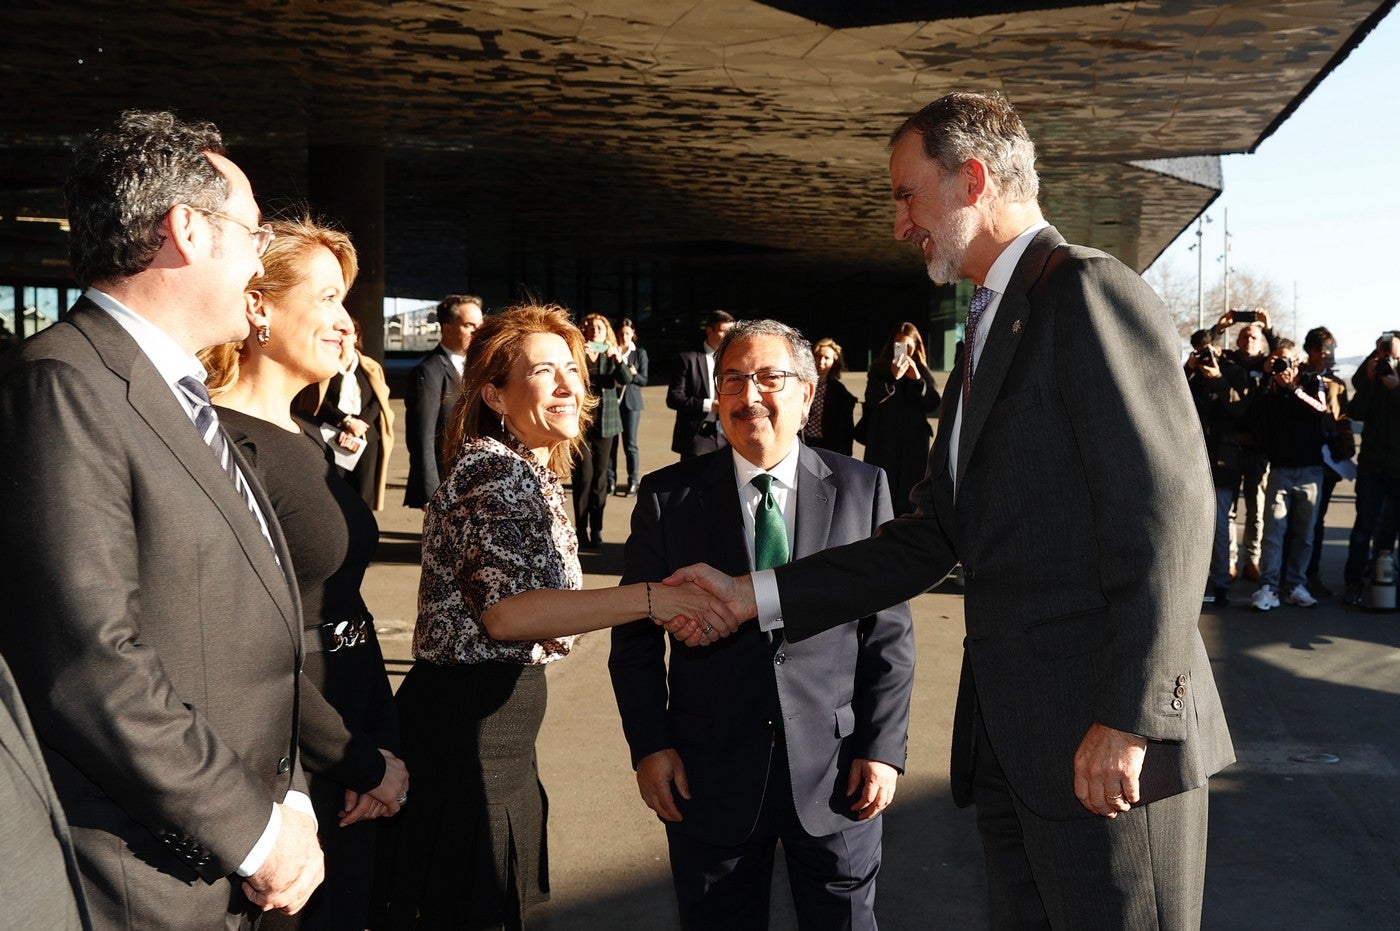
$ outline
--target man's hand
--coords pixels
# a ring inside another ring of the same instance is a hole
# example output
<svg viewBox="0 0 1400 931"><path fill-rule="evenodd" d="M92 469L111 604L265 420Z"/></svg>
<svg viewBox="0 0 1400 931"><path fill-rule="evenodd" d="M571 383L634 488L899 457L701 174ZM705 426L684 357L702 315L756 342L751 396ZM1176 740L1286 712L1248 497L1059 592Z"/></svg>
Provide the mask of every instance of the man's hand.
<svg viewBox="0 0 1400 931"><path fill-rule="evenodd" d="M1114 818L1139 800L1139 780L1147 745L1146 738L1110 728L1094 722L1086 733L1074 757L1075 794L1086 809L1109 818Z"/></svg>
<svg viewBox="0 0 1400 931"><path fill-rule="evenodd" d="M852 762L848 781L846 797L855 797L850 810L858 813L858 820L869 820L885 809L894 798L898 776L898 771L892 766L876 760L856 759Z"/></svg>
<svg viewBox="0 0 1400 931"><path fill-rule="evenodd" d="M343 828L360 821L372 820L386 815L388 811L386 806L367 793L362 794L350 788L345 788L343 799L343 807L339 814L338 825Z"/></svg>
<svg viewBox="0 0 1400 931"><path fill-rule="evenodd" d="M724 603L733 622L724 635L734 632L740 624L757 616L757 609L751 577L747 575L733 578L703 563L698 563L678 570L663 581L666 586L678 586L688 582L693 583Z"/></svg>
<svg viewBox="0 0 1400 931"><path fill-rule="evenodd" d="M266 912L275 909L293 915L301 909L324 878L324 858L317 839L315 822L303 813L285 805L280 805L281 823L274 846L260 869L242 883L243 889L249 900Z"/></svg>
<svg viewBox="0 0 1400 931"><path fill-rule="evenodd" d="M684 765L676 750L668 748L645 756L637 763L636 776L641 796L646 805L666 821L677 822L684 820L672 793L672 783L682 797L689 800L690 796Z"/></svg>
<svg viewBox="0 0 1400 931"><path fill-rule="evenodd" d="M689 582L679 585L654 585L650 587L652 618L688 646L708 645L736 630L741 622L730 610L727 604L697 585Z"/></svg>

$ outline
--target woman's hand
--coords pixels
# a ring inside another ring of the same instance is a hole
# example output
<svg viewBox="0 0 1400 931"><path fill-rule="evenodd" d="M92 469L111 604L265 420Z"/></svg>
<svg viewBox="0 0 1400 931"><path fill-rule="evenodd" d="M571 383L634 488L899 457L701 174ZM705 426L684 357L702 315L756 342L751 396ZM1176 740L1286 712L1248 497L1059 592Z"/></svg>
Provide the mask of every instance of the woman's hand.
<svg viewBox="0 0 1400 931"><path fill-rule="evenodd" d="M892 379L897 380L906 375L912 364L908 355L901 355L893 358L890 367Z"/></svg>
<svg viewBox="0 0 1400 931"><path fill-rule="evenodd" d="M737 629L739 622L726 604L697 585L688 582L676 586L652 584L652 619L688 646L708 646Z"/></svg>

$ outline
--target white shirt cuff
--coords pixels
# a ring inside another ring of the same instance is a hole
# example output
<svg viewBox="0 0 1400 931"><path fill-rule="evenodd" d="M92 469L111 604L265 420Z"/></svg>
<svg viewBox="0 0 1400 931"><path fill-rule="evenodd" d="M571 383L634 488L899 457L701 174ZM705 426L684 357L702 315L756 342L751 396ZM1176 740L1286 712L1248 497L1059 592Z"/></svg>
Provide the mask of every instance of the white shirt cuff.
<svg viewBox="0 0 1400 931"><path fill-rule="evenodd" d="M236 871L238 875L246 878L257 872L270 854L280 832L282 816L278 805L274 804L267 825L254 847L245 858ZM306 815L316 822L316 817L309 798L306 794L296 791L288 791L283 804Z"/></svg>
<svg viewBox="0 0 1400 931"><path fill-rule="evenodd" d="M753 572L751 578L760 629L765 632L783 628L783 621L779 593L774 572L770 569Z"/></svg>
<svg viewBox="0 0 1400 931"><path fill-rule="evenodd" d="M715 412L716 404L716 399L710 398L706 398L703 403L703 409L706 414L712 414Z"/></svg>

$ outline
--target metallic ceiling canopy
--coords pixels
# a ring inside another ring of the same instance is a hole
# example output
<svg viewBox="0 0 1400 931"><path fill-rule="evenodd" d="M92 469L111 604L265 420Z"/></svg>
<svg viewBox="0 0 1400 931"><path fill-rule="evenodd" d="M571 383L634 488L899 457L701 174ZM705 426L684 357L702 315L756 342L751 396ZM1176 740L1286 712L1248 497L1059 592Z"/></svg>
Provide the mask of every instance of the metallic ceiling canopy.
<svg viewBox="0 0 1400 931"><path fill-rule="evenodd" d="M1218 194L1218 154L1251 151L1373 27L1396 0L1215 1L1157 0L1068 7L1064 3L796 0L529 0L413 2L183 2L155 5L74 0L6 8L0 53L0 215L62 216L57 189L73 139L125 107L159 107L218 122L267 202L305 193L308 146L384 146L389 293L434 294L453 288L463 255L488 253L630 254L715 263L758 256L775 267L920 271L910 248L892 241L885 146L887 134L908 114L948 90L1000 91L1017 105L1039 147L1046 212L1071 239L1099 246L1142 269ZM56 262L53 243L0 220L0 268Z"/></svg>

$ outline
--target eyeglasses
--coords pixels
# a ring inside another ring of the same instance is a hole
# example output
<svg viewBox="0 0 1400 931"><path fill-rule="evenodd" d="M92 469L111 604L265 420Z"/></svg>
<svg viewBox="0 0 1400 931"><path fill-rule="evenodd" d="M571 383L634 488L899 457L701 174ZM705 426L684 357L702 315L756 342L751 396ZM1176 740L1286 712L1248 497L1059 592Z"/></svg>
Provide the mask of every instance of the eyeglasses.
<svg viewBox="0 0 1400 931"><path fill-rule="evenodd" d="M779 370L770 370L752 373L721 372L715 376L718 392L722 395L733 395L742 393L746 388L747 383L752 381L760 393L774 393L783 390L787 377L796 377L797 373Z"/></svg>
<svg viewBox="0 0 1400 931"><path fill-rule="evenodd" d="M231 222L245 229L253 239L254 247L257 255L263 255L276 235L269 224L264 224L259 227L255 228L231 216L221 212L191 205L193 209L206 215Z"/></svg>

